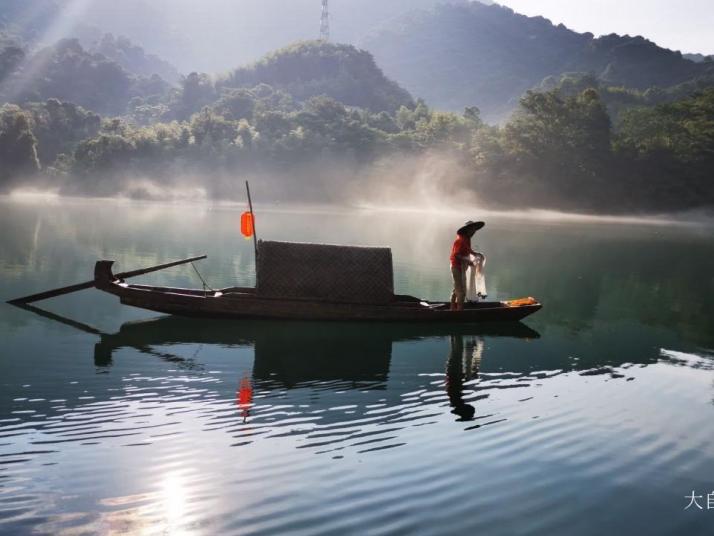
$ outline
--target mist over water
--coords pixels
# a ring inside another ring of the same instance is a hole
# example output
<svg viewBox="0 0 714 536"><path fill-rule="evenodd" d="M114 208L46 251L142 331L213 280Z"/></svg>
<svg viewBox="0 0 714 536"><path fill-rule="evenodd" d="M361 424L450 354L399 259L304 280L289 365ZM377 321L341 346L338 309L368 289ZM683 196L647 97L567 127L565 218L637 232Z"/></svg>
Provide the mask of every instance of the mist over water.
<svg viewBox="0 0 714 536"><path fill-rule="evenodd" d="M162 206L187 204L202 207L247 207L245 181L249 181L255 205L268 210L278 207L289 210L324 211L368 211L388 216L392 214L409 214L460 220L472 217L561 222L641 224L714 227L714 212L708 209L658 213L646 212L599 211L595 214L525 206L508 210L482 201L476 189L469 185L469 172L462 164L447 154L433 151L423 155L388 156L360 169L346 162L323 161L282 174L268 173L235 173L176 175L172 179L129 176L113 178L110 191L98 196L79 193L71 186L75 179L66 177L59 185L51 186L44 182L30 180L0 198L17 203L31 203L39 201L54 203L90 202L95 199ZM557 207L558 199L551 203Z"/></svg>
<svg viewBox="0 0 714 536"><path fill-rule="evenodd" d="M186 201L219 201L238 202L245 199L245 181L249 181L259 197L265 202L321 204L338 204L349 206L376 205L409 207L444 206L477 206L480 202L469 181L471 176L467 164L447 151L431 150L423 153L398 153L381 157L370 163L357 163L355 159L327 156L296 164L280 171L273 170L267 171L247 169L221 170L211 172L189 171L171 164L172 173L164 173L160 176L119 171L108 174L97 174L91 177L63 176L33 179L29 177L16 181L19 185L10 192L10 196L46 193L65 196L133 198L161 202Z"/></svg>

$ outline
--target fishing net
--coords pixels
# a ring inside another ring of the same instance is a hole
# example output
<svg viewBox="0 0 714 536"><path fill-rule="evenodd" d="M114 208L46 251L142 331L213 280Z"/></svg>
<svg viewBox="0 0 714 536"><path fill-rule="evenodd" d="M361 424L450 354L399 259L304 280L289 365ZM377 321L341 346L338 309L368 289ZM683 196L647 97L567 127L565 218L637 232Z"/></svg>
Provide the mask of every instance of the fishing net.
<svg viewBox="0 0 714 536"><path fill-rule="evenodd" d="M480 254L471 256L471 261L473 264L468 267L467 285L466 292L466 301L479 301L482 299L487 297L487 293L484 270L486 261L485 256Z"/></svg>
<svg viewBox="0 0 714 536"><path fill-rule="evenodd" d="M394 300L392 257L390 248L345 246L267 241L259 241L256 283L257 296L273 298L309 298L335 302L350 303L385 304Z"/></svg>

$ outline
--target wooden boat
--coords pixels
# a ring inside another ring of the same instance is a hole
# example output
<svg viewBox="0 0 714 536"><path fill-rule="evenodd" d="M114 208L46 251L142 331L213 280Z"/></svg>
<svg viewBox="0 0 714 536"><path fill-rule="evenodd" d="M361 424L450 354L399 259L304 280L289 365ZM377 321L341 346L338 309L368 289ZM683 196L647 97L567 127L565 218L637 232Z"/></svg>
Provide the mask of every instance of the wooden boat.
<svg viewBox="0 0 714 536"><path fill-rule="evenodd" d="M256 265L256 288L233 287L207 291L205 280L203 290L128 284L125 279L204 259L205 255L118 274L112 272L113 260L103 260L96 262L93 280L14 299L7 302L20 306L90 288L94 288L118 296L121 303L148 310L180 316L220 318L286 320L455 323L516 322L541 309L542 305L532 297L507 301L467 302L461 311L452 311L449 302L428 302L415 297L394 294L392 253L390 248L262 241L257 239L249 183L245 181L250 211L241 215L241 230L245 237L253 237Z"/></svg>
<svg viewBox="0 0 714 536"><path fill-rule="evenodd" d="M95 266L94 286L99 290L118 296L122 304L158 312L182 316L247 319L397 322L443 322L458 323L518 321L539 310L542 306L536 299L528 298L519 300L471 302L466 303L463 311L451 311L449 302L428 302L412 296L394 295L392 302L381 304L342 302L327 299L286 297L282 298L259 296L255 288L231 287L213 291L131 284L112 273L113 261L98 261Z"/></svg>
<svg viewBox="0 0 714 536"><path fill-rule="evenodd" d="M214 290L198 289L163 287L127 283L126 279L206 258L205 255L118 274L112 272L113 260L103 260L96 262L93 280L12 300L14 305L23 305L92 287L117 296L121 303L148 310L180 316L243 319L444 323L516 322L541 309L542 305L533 298L505 301L466 302L463 311L451 311L449 302L433 302L394 293L392 256L389 248L260 241L256 244L256 288L232 287Z"/></svg>

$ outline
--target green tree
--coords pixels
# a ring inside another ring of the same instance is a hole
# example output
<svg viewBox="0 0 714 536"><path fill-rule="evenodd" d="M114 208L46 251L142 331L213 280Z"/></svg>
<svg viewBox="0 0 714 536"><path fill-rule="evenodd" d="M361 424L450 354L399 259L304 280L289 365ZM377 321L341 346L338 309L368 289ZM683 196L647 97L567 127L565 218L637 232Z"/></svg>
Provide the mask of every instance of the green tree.
<svg viewBox="0 0 714 536"><path fill-rule="evenodd" d="M15 105L4 105L0 110L0 189L7 189L17 179L23 176L32 175L41 170L37 154L37 141L31 130L31 120L28 114Z"/></svg>
<svg viewBox="0 0 714 536"><path fill-rule="evenodd" d="M199 73L193 72L181 79L180 88L174 95L169 105L171 117L180 120L186 120L193 114L201 110L202 108L211 104L216 100L217 93L210 76L204 73Z"/></svg>
<svg viewBox="0 0 714 536"><path fill-rule="evenodd" d="M256 96L250 91L246 89L232 89L223 93L213 106L214 111L226 118L232 120L251 119L256 105Z"/></svg>
<svg viewBox="0 0 714 536"><path fill-rule="evenodd" d="M714 168L714 88L675 103L662 104L652 108L639 108L630 110L624 114L620 129L615 139L615 148L622 161L629 166L632 188L647 193L647 199L642 201L650 208L661 209L689 208L714 205L714 184L712 172Z"/></svg>
<svg viewBox="0 0 714 536"><path fill-rule="evenodd" d="M38 155L41 163L45 166L51 164L59 154L71 154L78 142L97 136L101 126L101 117L74 104L60 101L56 99L49 99L44 103L33 103L26 106L27 111L31 114L33 132L37 139L38 145Z"/></svg>
<svg viewBox="0 0 714 536"><path fill-rule="evenodd" d="M608 114L595 89L588 89L574 97L563 97L556 91L542 93L528 92L521 102L521 112L504 128L504 146L513 163L512 171L524 178L524 183L519 185L541 202L551 199L556 203L586 204L607 197L602 180L611 162L611 127Z"/></svg>

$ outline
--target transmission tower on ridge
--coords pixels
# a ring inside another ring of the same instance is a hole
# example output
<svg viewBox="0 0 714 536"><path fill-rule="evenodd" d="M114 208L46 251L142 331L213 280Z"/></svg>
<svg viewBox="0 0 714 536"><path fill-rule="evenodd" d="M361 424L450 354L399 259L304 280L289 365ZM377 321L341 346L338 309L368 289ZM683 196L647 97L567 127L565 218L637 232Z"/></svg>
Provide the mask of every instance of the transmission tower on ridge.
<svg viewBox="0 0 714 536"><path fill-rule="evenodd" d="M328 0L322 0L322 11L320 29L320 39L324 41L329 41L330 37L329 19L329 15Z"/></svg>

